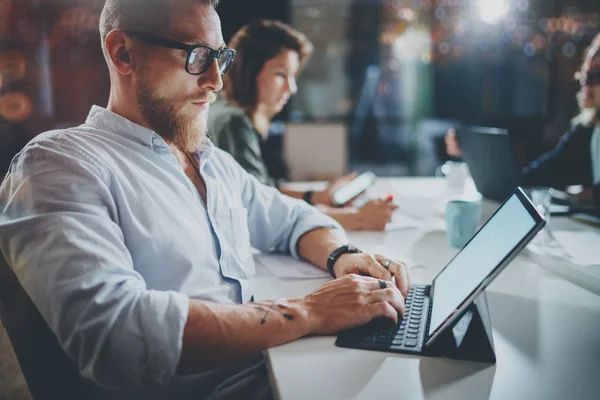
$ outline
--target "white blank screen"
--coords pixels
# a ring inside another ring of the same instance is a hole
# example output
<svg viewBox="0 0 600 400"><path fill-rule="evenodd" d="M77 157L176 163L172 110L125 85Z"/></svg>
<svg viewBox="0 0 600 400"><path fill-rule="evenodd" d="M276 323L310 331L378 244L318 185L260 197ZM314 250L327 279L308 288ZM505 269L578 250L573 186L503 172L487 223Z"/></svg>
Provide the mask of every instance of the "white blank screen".
<svg viewBox="0 0 600 400"><path fill-rule="evenodd" d="M429 336L440 327L443 323L479 285L521 241L535 226L535 221L515 193L504 205L440 274L435 280L435 285L432 312L429 330Z"/></svg>

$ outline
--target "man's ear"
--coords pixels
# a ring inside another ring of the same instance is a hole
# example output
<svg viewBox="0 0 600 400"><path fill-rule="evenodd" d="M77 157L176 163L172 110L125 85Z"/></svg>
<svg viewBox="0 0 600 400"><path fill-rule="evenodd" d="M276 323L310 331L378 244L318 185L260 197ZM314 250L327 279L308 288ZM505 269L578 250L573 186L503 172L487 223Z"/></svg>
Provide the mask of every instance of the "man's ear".
<svg viewBox="0 0 600 400"><path fill-rule="evenodd" d="M113 30L107 35L106 42L106 49L111 63L118 72L123 75L128 75L132 73L133 69L133 59L132 48L133 42L123 31L117 30Z"/></svg>

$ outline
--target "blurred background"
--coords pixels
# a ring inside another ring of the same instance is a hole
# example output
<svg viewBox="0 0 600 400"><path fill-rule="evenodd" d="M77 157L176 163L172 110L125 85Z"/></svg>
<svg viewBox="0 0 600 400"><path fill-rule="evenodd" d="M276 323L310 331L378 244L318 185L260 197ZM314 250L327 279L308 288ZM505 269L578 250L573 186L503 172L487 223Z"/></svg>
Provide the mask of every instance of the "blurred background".
<svg viewBox="0 0 600 400"><path fill-rule="evenodd" d="M238 28L257 18L280 19L305 33L315 46L315 53L298 81L299 92L277 118L262 149L272 176L304 180L328 178L338 170L371 170L381 176L432 176L437 166L447 160L442 139L448 128L460 123L507 128L515 140L523 165L554 146L577 113L575 94L579 87L573 76L578 69L586 46L600 29L600 0L222 0L219 8L226 42ZM99 43L98 22L103 0L0 0L0 176L5 174L11 159L28 140L45 130L82 124L92 104L106 106L110 81ZM301 168L315 157L305 147L325 150L328 156L321 169L303 173Z"/></svg>

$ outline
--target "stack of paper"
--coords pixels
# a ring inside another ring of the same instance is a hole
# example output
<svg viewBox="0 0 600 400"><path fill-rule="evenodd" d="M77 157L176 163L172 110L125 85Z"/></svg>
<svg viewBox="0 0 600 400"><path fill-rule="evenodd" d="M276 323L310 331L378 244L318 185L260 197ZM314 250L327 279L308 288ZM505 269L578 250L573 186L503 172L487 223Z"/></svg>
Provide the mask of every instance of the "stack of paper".
<svg viewBox="0 0 600 400"><path fill-rule="evenodd" d="M581 266L600 266L600 242L600 234L594 231L553 231L552 234L557 241L567 253L574 263Z"/></svg>
<svg viewBox="0 0 600 400"><path fill-rule="evenodd" d="M331 278L331 275L327 272L307 262L297 260L290 256L285 255L269 254L262 253L260 254L255 254L254 257L255 262L262 265L274 275L279 278L294 278L298 279L317 278Z"/></svg>

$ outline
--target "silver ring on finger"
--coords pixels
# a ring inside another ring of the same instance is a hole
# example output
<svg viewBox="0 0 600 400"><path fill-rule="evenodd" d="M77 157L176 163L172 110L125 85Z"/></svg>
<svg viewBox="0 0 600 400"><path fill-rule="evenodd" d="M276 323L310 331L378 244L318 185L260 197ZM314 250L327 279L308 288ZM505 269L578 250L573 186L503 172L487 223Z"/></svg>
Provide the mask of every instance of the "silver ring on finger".
<svg viewBox="0 0 600 400"><path fill-rule="evenodd" d="M392 262L392 260L387 260L383 265L383 267L387 270L389 270L389 267Z"/></svg>
<svg viewBox="0 0 600 400"><path fill-rule="evenodd" d="M382 280L379 280L381 290L382 289L386 289L387 287L387 285L386 281Z"/></svg>

